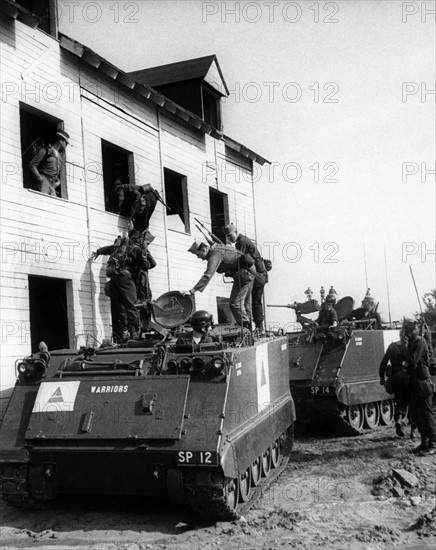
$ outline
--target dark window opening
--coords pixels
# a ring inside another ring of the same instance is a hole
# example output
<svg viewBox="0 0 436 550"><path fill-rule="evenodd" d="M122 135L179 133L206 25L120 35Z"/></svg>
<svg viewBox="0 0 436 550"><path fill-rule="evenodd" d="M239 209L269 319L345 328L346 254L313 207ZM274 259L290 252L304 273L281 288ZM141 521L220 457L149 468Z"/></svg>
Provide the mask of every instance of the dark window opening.
<svg viewBox="0 0 436 550"><path fill-rule="evenodd" d="M209 124L220 131L221 126L220 107L219 98L203 88L202 90L203 106L203 119Z"/></svg>
<svg viewBox="0 0 436 550"><path fill-rule="evenodd" d="M102 139L103 184L104 188L105 210L109 212L116 213L127 216L130 216L130 207L126 201L119 200L119 196L116 191L116 186L115 182L123 184L135 184L133 177L133 153L121 148Z"/></svg>
<svg viewBox="0 0 436 550"><path fill-rule="evenodd" d="M218 318L217 322L220 324L235 324L235 320L230 308L229 302L230 302L229 298L223 297L216 297L217 307Z"/></svg>
<svg viewBox="0 0 436 550"><path fill-rule="evenodd" d="M20 130L22 159L23 187L30 189L39 190L39 185L29 166L30 161L53 141L57 130L65 129L62 121L26 105L20 103ZM62 154L62 166L59 176L60 180L60 184L56 189L56 196L64 198L67 198L66 154Z"/></svg>
<svg viewBox="0 0 436 550"><path fill-rule="evenodd" d="M211 224L212 233L225 243L227 240L222 228L229 223L228 198L227 194L222 193L212 188L209 188Z"/></svg>
<svg viewBox="0 0 436 550"><path fill-rule="evenodd" d="M29 287L30 322L31 342L32 352L38 351L39 342L44 341L47 345L49 350L65 348L70 348L67 297L67 280L47 277L28 275Z"/></svg>
<svg viewBox="0 0 436 550"><path fill-rule="evenodd" d="M166 212L168 228L186 233L190 233L189 212L187 186L187 177L167 169L164 169L165 195L165 199L167 206Z"/></svg>
<svg viewBox="0 0 436 550"><path fill-rule="evenodd" d="M16 0L18 4L40 18L40 22L38 24L38 28L50 34L52 31L51 6L54 4L49 0Z"/></svg>

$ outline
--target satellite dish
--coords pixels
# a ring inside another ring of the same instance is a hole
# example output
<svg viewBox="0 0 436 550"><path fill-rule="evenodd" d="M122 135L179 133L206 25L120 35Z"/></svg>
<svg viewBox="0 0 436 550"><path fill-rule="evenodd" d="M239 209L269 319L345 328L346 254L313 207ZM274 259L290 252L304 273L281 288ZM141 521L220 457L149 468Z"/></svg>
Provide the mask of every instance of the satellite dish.
<svg viewBox="0 0 436 550"><path fill-rule="evenodd" d="M178 291L170 291L162 295L154 301L152 302L153 316L156 323L162 327L168 329L175 328L187 322L194 310L194 303L191 295L185 296Z"/></svg>
<svg viewBox="0 0 436 550"><path fill-rule="evenodd" d="M338 321L341 321L345 319L350 315L354 308L355 303L353 298L349 296L345 296L338 301L334 307L338 317Z"/></svg>

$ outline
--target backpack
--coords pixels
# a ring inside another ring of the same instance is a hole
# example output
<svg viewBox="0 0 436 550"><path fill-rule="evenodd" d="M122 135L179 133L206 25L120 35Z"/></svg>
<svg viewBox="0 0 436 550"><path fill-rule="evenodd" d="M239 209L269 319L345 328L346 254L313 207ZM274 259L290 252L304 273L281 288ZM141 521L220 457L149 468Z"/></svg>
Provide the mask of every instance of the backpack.
<svg viewBox="0 0 436 550"><path fill-rule="evenodd" d="M106 275L109 279L116 274L118 274L124 269L128 255L128 238L117 237L114 247L114 250L110 256L106 268Z"/></svg>

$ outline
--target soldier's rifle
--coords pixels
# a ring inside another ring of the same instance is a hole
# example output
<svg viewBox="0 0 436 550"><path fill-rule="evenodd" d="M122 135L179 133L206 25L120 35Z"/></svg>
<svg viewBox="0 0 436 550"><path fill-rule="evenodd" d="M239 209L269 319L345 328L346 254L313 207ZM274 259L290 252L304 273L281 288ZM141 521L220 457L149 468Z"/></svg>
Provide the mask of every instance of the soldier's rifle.
<svg viewBox="0 0 436 550"><path fill-rule="evenodd" d="M215 244L216 244L213 240L209 238L208 234L205 233L201 227L197 224L196 223L196 227L204 237L207 243L211 246L212 246Z"/></svg>
<svg viewBox="0 0 436 550"><path fill-rule="evenodd" d="M194 217L194 219L204 231L208 232L207 233L214 243L223 245L226 243L224 243L215 235L198 219ZM203 230L202 233L204 235Z"/></svg>
<svg viewBox="0 0 436 550"><path fill-rule="evenodd" d="M293 309L297 309L298 304L287 304L281 305L283 304L277 305L272 305L268 304L267 307L273 307L284 308Z"/></svg>

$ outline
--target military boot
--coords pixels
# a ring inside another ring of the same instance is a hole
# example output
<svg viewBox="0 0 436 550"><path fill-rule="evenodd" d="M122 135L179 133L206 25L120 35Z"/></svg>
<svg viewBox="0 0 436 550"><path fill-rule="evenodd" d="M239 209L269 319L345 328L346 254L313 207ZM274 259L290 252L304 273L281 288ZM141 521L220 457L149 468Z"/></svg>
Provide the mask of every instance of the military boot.
<svg viewBox="0 0 436 550"><path fill-rule="evenodd" d="M405 436L405 432L403 430L402 424L400 421L396 421L395 423L395 427L396 433L399 437L403 437Z"/></svg>
<svg viewBox="0 0 436 550"><path fill-rule="evenodd" d="M421 439L421 443L419 446L412 450L412 453L417 454L422 452L426 452L429 448L430 446L429 439L426 437L422 437Z"/></svg>

